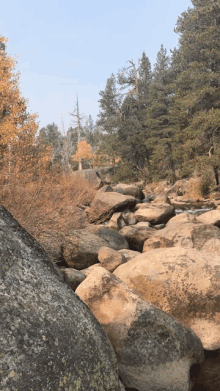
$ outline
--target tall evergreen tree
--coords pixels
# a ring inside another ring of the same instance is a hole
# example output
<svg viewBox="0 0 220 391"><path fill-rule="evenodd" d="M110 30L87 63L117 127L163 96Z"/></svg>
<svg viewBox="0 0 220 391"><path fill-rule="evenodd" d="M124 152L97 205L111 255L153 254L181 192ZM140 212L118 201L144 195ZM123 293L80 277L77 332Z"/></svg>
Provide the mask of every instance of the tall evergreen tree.
<svg viewBox="0 0 220 391"><path fill-rule="evenodd" d="M107 80L105 90L100 92L101 99L98 101L100 105L100 111L98 115L98 119L95 124L102 133L102 136L100 142L99 149L100 153L108 154L114 164L117 153L117 147L118 143L117 134L119 125L120 117L120 94L118 94L116 86L116 79L113 73Z"/></svg>
<svg viewBox="0 0 220 391"><path fill-rule="evenodd" d="M176 91L172 113L172 118L175 124L176 136L178 140L180 147L176 149L176 160L182 164L182 175L190 174L202 161L205 166L208 161L212 164L215 171L216 171L220 154L220 149L219 145L220 137L220 41L220 2L213 0L192 0L193 8L190 8L179 17L177 23L176 32L180 34L179 43L179 51L178 55L181 63L181 71L178 76L176 82ZM208 153L212 146L215 152L211 159L208 158Z"/></svg>
<svg viewBox="0 0 220 391"><path fill-rule="evenodd" d="M172 139L173 133L170 118L170 108L172 104L172 99L174 92L173 74L170 65L170 58L167 54L167 50L162 45L157 55L156 63L155 63L152 82L150 86L149 95L149 102L146 111L146 116L145 123L149 126L148 137L146 142L151 152L151 173L155 179L164 178L168 176L172 181L175 181L175 168L172 153Z"/></svg>
<svg viewBox="0 0 220 391"><path fill-rule="evenodd" d="M121 87L121 90L129 89L126 93L121 108L121 119L118 134L119 140L122 146L121 153L123 160L133 164L133 168L139 171L148 164L149 158L149 151L146 145L145 140L147 136L147 127L144 123L144 111L148 104L149 87L151 80L151 65L149 60L144 51L140 60L137 69L133 61L129 61L130 65L131 66L122 68L122 70L118 72L118 83Z"/></svg>

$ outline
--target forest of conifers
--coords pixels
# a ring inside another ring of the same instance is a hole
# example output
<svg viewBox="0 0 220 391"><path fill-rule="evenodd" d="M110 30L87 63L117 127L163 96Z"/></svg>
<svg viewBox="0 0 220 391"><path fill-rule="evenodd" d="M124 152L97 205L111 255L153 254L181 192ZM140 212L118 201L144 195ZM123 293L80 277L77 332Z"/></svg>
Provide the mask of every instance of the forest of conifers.
<svg viewBox="0 0 220 391"><path fill-rule="evenodd" d="M73 126L67 130L60 131L54 122L39 130L35 116L28 114L26 101L22 97L19 90L18 77L15 72L15 62L7 53L5 37L0 37L0 89L1 95L0 106L1 182L10 181L12 176L20 176L25 169L26 177L37 178L42 171L56 169L65 171L78 169L77 154L77 143L82 139L92 146L92 154L85 152L82 161L83 168L99 165L116 164L116 177L121 180L136 180L144 178L148 182L161 179L166 179L173 182L178 178L200 175L210 171L217 175L220 162L220 0L192 0L192 6L178 18L175 31L179 36L178 46L168 53L162 44L157 54L156 62L153 67L144 51L136 66L133 59L128 60L126 66L118 71L117 75L111 74L107 80L105 90L100 92L98 120L94 124L91 114L83 123L78 98L73 113Z"/></svg>

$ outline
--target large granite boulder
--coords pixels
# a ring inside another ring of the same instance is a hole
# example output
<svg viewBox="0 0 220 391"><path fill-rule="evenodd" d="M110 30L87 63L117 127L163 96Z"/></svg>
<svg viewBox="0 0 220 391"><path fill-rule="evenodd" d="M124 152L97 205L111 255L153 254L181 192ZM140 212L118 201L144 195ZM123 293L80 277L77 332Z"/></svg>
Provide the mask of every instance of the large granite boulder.
<svg viewBox="0 0 220 391"><path fill-rule="evenodd" d="M175 224L190 223L194 223L198 222L197 219L197 217L191 213L185 212L183 212L173 217L167 222L166 226L169 226L171 224Z"/></svg>
<svg viewBox="0 0 220 391"><path fill-rule="evenodd" d="M86 229L82 229L78 230L75 230L69 235L63 238L62 247L62 254L65 261L68 266L77 270L81 270L90 266L98 262L98 251L101 247L106 246L112 247L106 240L97 235L90 232Z"/></svg>
<svg viewBox="0 0 220 391"><path fill-rule="evenodd" d="M113 191L118 192L122 194L132 196L138 199L144 199L145 196L143 192L138 186L129 184L119 183L114 187L113 186Z"/></svg>
<svg viewBox="0 0 220 391"><path fill-rule="evenodd" d="M220 210L213 210L204 213L197 217L197 220L202 223L207 224L212 224L218 227L220 227Z"/></svg>
<svg viewBox="0 0 220 391"><path fill-rule="evenodd" d="M190 391L190 367L196 363L200 363L203 357L203 347L198 337L190 330L164 312L144 300L119 279L104 268L98 267L78 287L76 292L87 305L104 328L111 342L117 356L120 378L125 386L140 391L152 390L157 391Z"/></svg>
<svg viewBox="0 0 220 391"><path fill-rule="evenodd" d="M114 274L140 295L145 300L155 305L176 318L187 326L192 328L200 338L205 349L215 349L220 348L220 256L203 252L193 249L187 249L180 247L153 250L142 254L125 264L118 267L114 272Z"/></svg>
<svg viewBox="0 0 220 391"><path fill-rule="evenodd" d="M91 225L87 227L87 230L94 233L107 242L106 246L115 249L115 250L128 249L129 247L128 243L125 237L119 233L107 228L104 227L106 226L98 225Z"/></svg>
<svg viewBox="0 0 220 391"><path fill-rule="evenodd" d="M90 182L92 182L92 184L96 186L97 189L99 189L103 184L102 180L100 176L100 175L97 170L93 169L84 169L86 170L82 170L74 171L73 170L72 175L83 178L84 179Z"/></svg>
<svg viewBox="0 0 220 391"><path fill-rule="evenodd" d="M92 265L87 268L82 270L83 273L87 276L94 270L98 267L102 267L101 263L97 263L97 264Z"/></svg>
<svg viewBox="0 0 220 391"><path fill-rule="evenodd" d="M135 206L137 200L133 197L128 195L124 195L114 192L107 192L103 193L97 193L90 206L87 212L90 223L100 223L110 219L114 212L118 212L131 207Z"/></svg>
<svg viewBox="0 0 220 391"><path fill-rule="evenodd" d="M152 228L139 226L133 225L135 226L126 226L122 228L119 232L119 233L125 237L128 243L131 250L142 252L144 243L147 239L152 237L155 234L156 230Z"/></svg>
<svg viewBox="0 0 220 391"><path fill-rule="evenodd" d="M58 270L49 258L44 250L25 229L23 229L6 209L0 206L0 348L0 390L20 391L29 390L37 391L58 390L75 390L120 391L116 358L111 345L103 329L90 311L72 290L63 280Z"/></svg>
<svg viewBox="0 0 220 391"><path fill-rule="evenodd" d="M175 216L175 211L174 207L168 204L143 204L134 214L137 221L139 222L143 221L144 222L150 222L151 224L155 224L166 223L173 217Z"/></svg>
<svg viewBox="0 0 220 391"><path fill-rule="evenodd" d="M146 240L144 244L143 253L152 249L173 247L180 246L187 248L194 248L200 250L202 250L204 246L208 247L208 251L212 252L212 245L214 253L217 245L218 249L220 245L220 229L212 225L208 225L200 223L185 223L183 224L168 224L164 229L160 230L154 234L154 236Z"/></svg>
<svg viewBox="0 0 220 391"><path fill-rule="evenodd" d="M81 229L69 231L68 235L64 235L57 233L46 233L41 243L52 260L59 266L70 267L79 270L86 268L93 264L98 262L98 249L104 246L110 247L116 250L128 248L128 244L125 238L118 233L101 226L90 225L85 229Z"/></svg>

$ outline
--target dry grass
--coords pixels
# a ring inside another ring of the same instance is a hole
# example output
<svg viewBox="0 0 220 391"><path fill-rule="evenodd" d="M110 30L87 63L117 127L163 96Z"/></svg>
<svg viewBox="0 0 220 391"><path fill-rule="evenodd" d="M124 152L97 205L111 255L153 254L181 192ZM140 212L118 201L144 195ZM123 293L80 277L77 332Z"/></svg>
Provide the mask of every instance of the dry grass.
<svg viewBox="0 0 220 391"><path fill-rule="evenodd" d="M19 223L43 245L46 249L56 247L60 237L70 234L72 230L83 228L88 224L84 211L78 206L83 205L89 205L94 197L96 191L93 184L79 177L74 176L70 174L63 174L51 175L51 177L46 176L35 182L27 183L21 181L15 181L8 185L2 185L0 193L0 204L10 211Z"/></svg>

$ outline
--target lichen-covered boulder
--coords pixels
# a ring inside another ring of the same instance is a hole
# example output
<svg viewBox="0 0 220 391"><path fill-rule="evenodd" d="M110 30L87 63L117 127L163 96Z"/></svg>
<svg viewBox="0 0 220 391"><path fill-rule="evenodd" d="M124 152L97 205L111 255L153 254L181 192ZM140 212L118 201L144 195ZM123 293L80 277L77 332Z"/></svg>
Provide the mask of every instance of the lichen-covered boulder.
<svg viewBox="0 0 220 391"><path fill-rule="evenodd" d="M118 361L120 378L125 386L140 391L190 391L190 367L195 363L200 363L203 357L203 348L200 340L195 334L172 317L144 300L113 274L102 268L98 267L78 287L76 292L88 306L105 329L115 351Z"/></svg>
<svg viewBox="0 0 220 391"><path fill-rule="evenodd" d="M92 228L91 224L87 229L90 231L88 232L95 232L100 238L104 239L107 243L105 246L112 248L116 250L124 249L128 249L129 247L128 243L125 237L119 233L110 229L103 227L105 226L98 225L100 226L95 226L95 224Z"/></svg>
<svg viewBox="0 0 220 391"><path fill-rule="evenodd" d="M156 232L153 237L146 240L143 247L143 252L158 248L166 248L179 246L187 248L193 248L204 251L205 247L207 248L209 252L216 252L216 248L220 249L220 230L216 226L199 223L186 223L181 224L169 224L163 229Z"/></svg>
<svg viewBox="0 0 220 391"><path fill-rule="evenodd" d="M120 391L116 358L108 339L102 328L90 311L79 298L63 280L59 272L40 245L17 222L5 208L0 207L0 390L32 391L62 390L95 391Z"/></svg>
<svg viewBox="0 0 220 391"><path fill-rule="evenodd" d="M62 246L63 250L63 257L70 268L74 268L78 270L81 270L90 266L98 262L98 249L104 246L108 246L111 247L106 240L97 235L90 232L86 229L73 230L68 236L66 236L63 240Z"/></svg>
<svg viewBox="0 0 220 391"><path fill-rule="evenodd" d="M187 326L192 328L200 338L205 349L210 349L212 350L220 348L220 256L193 249L187 249L180 247L172 247L174 248L158 249L149 251L138 256L125 264L118 267L114 272L115 275L127 284L130 288L134 290L145 300L155 305L173 316Z"/></svg>

